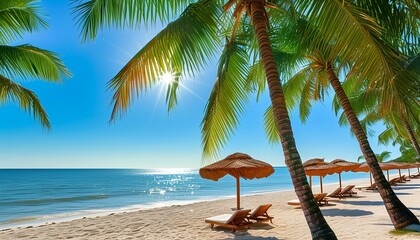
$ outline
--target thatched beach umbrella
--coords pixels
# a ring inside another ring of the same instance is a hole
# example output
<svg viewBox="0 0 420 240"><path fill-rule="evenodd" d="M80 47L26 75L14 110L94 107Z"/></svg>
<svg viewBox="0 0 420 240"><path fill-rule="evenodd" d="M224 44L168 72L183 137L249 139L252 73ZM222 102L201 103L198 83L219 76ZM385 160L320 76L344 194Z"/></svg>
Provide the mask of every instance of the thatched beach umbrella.
<svg viewBox="0 0 420 240"><path fill-rule="evenodd" d="M304 163L303 164L305 172L306 175L310 177L310 185L312 189L312 176L319 176L320 178L320 183L321 193L323 192L322 179L322 177L326 176L328 174L333 174L338 172L339 171L338 167L332 164L325 162L324 159L320 158L316 158L308 160Z"/></svg>
<svg viewBox="0 0 420 240"><path fill-rule="evenodd" d="M384 171L386 170L387 172L387 176L389 182L389 174L388 170L398 169L397 168L397 167L394 163L390 162L383 162L379 163L380 169ZM354 170L351 171L355 172L369 172L371 171L367 163L364 163L359 166L359 167ZM370 174L370 183L372 186L372 177L371 172Z"/></svg>
<svg viewBox="0 0 420 240"><path fill-rule="evenodd" d="M402 177L401 170L404 169L409 169L409 167L410 167L408 163L400 162L392 162L392 163L394 167L393 169L397 169L399 171L399 175L400 179Z"/></svg>
<svg viewBox="0 0 420 240"><path fill-rule="evenodd" d="M337 172L339 176L339 186L342 187L341 178L341 173L343 172L352 171L358 168L362 164L347 161L345 160L340 159L336 159L330 162L330 163L338 167L339 168L339 172Z"/></svg>
<svg viewBox="0 0 420 240"><path fill-rule="evenodd" d="M216 181L228 174L236 178L237 192L237 209L240 209L240 177L246 179L250 179L267 177L273 173L274 171L273 167L269 164L259 160L254 159L248 155L243 153L235 153L228 156L224 159L204 167L199 170L200 176L204 178Z"/></svg>

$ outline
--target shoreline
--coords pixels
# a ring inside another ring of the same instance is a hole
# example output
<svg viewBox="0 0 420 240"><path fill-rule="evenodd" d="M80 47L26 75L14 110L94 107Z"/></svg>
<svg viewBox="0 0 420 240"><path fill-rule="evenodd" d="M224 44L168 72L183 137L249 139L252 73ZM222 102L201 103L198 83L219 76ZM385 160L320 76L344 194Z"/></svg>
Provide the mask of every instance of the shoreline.
<svg viewBox="0 0 420 240"><path fill-rule="evenodd" d="M236 195L232 194L233 195L219 196L207 196L194 200L172 200L153 203L149 203L123 206L116 208L109 208L91 209L60 213L25 217L0 225L0 231L12 229L20 229L29 227L29 228L41 226L50 224L54 224L76 220L81 219L101 217L117 214L148 210L167 207L188 205L198 203L212 202L215 201L236 199ZM245 194L241 194L241 197L258 196L258 195L271 194L286 192L294 192L293 185L291 188L271 191L272 190ZM342 181L343 185L352 183L353 182L365 182L369 183L369 179L361 178L353 179ZM320 184L312 185L312 189L314 193L319 192ZM334 185L338 185L338 182L332 183L323 183L324 189ZM31 219L31 220L24 222L19 219Z"/></svg>
<svg viewBox="0 0 420 240"><path fill-rule="evenodd" d="M242 207L255 209L259 204L272 203L273 205L269 212L274 217L273 224L262 223L257 224L247 231L241 230L234 235L228 230L221 228L210 229L209 225L204 223L204 219L216 215L232 212L230 208L235 206L236 198L230 198L178 205L166 206L155 208L125 212L113 213L103 216L88 217L67 221L23 228L15 228L0 231L0 239L65 239L69 238L76 239L195 239L279 239L272 236L280 237L280 239L310 239L310 233L301 209L287 205L287 201L296 198L294 191L286 190L277 192L254 194L241 197ZM368 191L359 191L355 198L337 199L330 199L330 205L321 207L321 211L339 239L416 239L420 236L393 236L389 234L393 227L378 192ZM400 199L416 216L420 217L420 211L418 207L418 196L420 196L420 179L413 179L409 182L393 188ZM364 179L360 181L346 181L342 184L367 185L369 180ZM336 188L338 183L324 185L325 192L330 192ZM354 229L358 231L349 231L349 226ZM318 192L314 185L314 193Z"/></svg>

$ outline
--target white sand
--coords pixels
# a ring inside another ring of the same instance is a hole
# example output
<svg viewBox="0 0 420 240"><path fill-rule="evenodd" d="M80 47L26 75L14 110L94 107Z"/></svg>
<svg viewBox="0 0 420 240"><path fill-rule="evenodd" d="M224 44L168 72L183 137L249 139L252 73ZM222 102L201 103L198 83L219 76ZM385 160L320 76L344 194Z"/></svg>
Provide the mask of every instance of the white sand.
<svg viewBox="0 0 420 240"><path fill-rule="evenodd" d="M287 239L311 239L310 233L303 215L302 210L286 204L288 200L297 198L293 191L271 193L241 197L242 207L249 208L254 208L263 203L272 203L273 205L269 212L274 218L274 224L264 223L254 224L250 230L241 230L234 234L229 230L218 227L212 230L209 225L204 223L204 218L231 212L230 208L235 206L237 200L231 199L203 202L179 206L165 207L126 213L119 213L107 216L79 219L71 221L26 228L19 228L0 231L0 239L4 240L13 239L39 239L43 240L54 239L149 239L157 240L166 239L259 239L264 240ZM389 234L393 227L378 192L366 191L358 191L357 197L339 200L335 199L331 200L329 205L321 207L323 213L327 221L334 231L339 239L420 239L418 235L407 235L399 236ZM393 188L401 200L418 217L420 217L420 179L414 179L409 182ZM324 186L325 190L330 192L335 189L336 185ZM358 185L369 185L367 181L351 183ZM319 188L314 185L314 193L318 192Z"/></svg>

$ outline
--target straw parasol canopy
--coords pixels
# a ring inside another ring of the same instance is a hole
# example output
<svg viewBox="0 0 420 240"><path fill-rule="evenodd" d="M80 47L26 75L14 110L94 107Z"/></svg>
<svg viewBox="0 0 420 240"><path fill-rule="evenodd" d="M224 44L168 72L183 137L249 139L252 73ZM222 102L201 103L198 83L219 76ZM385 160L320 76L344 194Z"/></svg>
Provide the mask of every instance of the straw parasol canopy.
<svg viewBox="0 0 420 240"><path fill-rule="evenodd" d="M393 162L381 162L379 163L378 163L381 169L384 171L386 170L387 172L387 176L389 182L389 174L388 170L398 169L398 165L397 165ZM370 172L370 169L367 163L364 163L359 166L360 167L353 170L351 171L355 172ZM372 176L370 173L370 182L372 186Z"/></svg>
<svg viewBox="0 0 420 240"><path fill-rule="evenodd" d="M408 171L409 177L410 175L410 168L416 167L413 164L405 162L393 162L393 163L395 167L394 169L398 169L400 178L401 178L401 169L407 169Z"/></svg>
<svg viewBox="0 0 420 240"><path fill-rule="evenodd" d="M204 178L216 181L228 174L236 178L237 190L237 209L240 209L240 177L246 179L250 179L267 177L273 173L274 171L273 167L269 164L262 161L253 159L252 157L246 154L242 153L235 153L219 161L204 167L199 170L200 176Z"/></svg>
<svg viewBox="0 0 420 240"><path fill-rule="evenodd" d="M310 185L312 188L312 176L319 176L320 178L320 182L321 192L323 191L322 182L322 177L326 176L328 174L333 174L339 172L339 168L336 166L332 164L325 162L323 158L315 158L313 159L307 160L303 165L306 176L310 176Z"/></svg>
<svg viewBox="0 0 420 240"><path fill-rule="evenodd" d="M324 161L324 159L320 158L316 158L308 160L304 164L303 162L304 171L305 169L305 174L309 176L325 176L328 174L333 174L338 172L339 170L340 169L336 166Z"/></svg>
<svg viewBox="0 0 420 240"><path fill-rule="evenodd" d="M339 186L342 187L341 180L341 173L345 171L345 172L350 171L352 171L358 168L359 168L360 164L358 163L351 162L344 160L340 159L336 159L330 162L330 163L338 167L339 172L337 172L339 175Z"/></svg>

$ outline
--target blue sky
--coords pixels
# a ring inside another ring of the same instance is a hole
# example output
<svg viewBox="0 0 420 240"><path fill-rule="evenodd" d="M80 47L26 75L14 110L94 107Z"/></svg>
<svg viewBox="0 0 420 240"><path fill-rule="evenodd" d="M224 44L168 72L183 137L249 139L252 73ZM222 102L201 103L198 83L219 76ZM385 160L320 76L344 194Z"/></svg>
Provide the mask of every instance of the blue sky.
<svg viewBox="0 0 420 240"><path fill-rule="evenodd" d="M153 168L188 167L197 168L205 164L201 159L201 130L200 126L206 102L214 82L217 60L210 60L207 68L198 76L193 79L187 79L183 82L194 94L185 89L180 89L178 105L170 114L166 110L164 94L160 95L160 86L155 87L136 101L125 117L109 126L111 92L106 90L106 84L143 45L158 32L161 27L149 27L147 31L143 29L134 31L113 29L100 33L94 42L82 43L80 36L67 1L45 0L40 3L44 8L50 28L34 34L29 34L13 45L27 43L58 53L66 65L71 71L74 77L65 79L61 85L39 81L19 82L24 86L36 92L49 115L52 125L52 131L43 130L39 123L13 103L0 106L0 168ZM339 127L329 101L315 105L306 124L301 124L296 112L291 113L293 128L298 148L303 161L316 157L324 157L328 161L338 158L354 161L361 155L356 139L350 136L348 128ZM241 125L229 143L221 152L222 157L235 152L245 152L256 158L278 166L284 166L284 158L280 146L272 146L268 143L263 128L263 113L270 102L266 93L257 103L253 101L249 103L246 114L241 121ZM374 136L370 141L375 153L387 150L392 152L392 159L400 155L397 148L390 146L379 146ZM375 129L378 134L383 126L377 125Z"/></svg>

